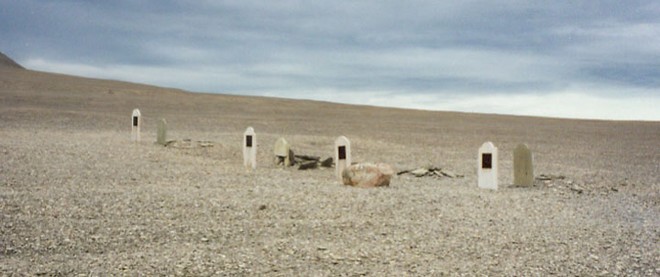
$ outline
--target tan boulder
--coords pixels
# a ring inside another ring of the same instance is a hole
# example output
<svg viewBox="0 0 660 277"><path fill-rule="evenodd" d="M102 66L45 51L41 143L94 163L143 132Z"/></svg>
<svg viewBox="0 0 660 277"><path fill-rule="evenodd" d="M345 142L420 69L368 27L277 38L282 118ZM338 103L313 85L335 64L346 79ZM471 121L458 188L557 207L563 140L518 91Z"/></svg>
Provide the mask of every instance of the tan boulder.
<svg viewBox="0 0 660 277"><path fill-rule="evenodd" d="M342 175L343 183L346 185L367 188L385 186L389 186L390 180L395 171L393 167L387 164L379 163L380 164L363 163L351 165L342 171Z"/></svg>

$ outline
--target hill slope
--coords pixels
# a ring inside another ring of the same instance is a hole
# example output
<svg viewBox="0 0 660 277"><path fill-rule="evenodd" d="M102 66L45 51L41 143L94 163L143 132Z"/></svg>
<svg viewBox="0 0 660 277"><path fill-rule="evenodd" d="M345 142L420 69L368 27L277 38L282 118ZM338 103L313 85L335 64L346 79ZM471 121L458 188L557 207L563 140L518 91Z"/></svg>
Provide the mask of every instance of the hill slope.
<svg viewBox="0 0 660 277"><path fill-rule="evenodd" d="M4 54L5 53L0 52L0 67L7 67L12 68L25 69L21 65L17 63L13 60Z"/></svg>
<svg viewBox="0 0 660 277"><path fill-rule="evenodd" d="M447 275L658 275L660 225L659 122L622 122L575 120L407 110L270 98L191 93L145 85L93 79L0 67L0 248L0 275L135 275L322 275L424 276ZM385 162L400 170L432 165L460 174L463 178L395 176L389 188L367 190L342 186L335 177L335 169L298 170L274 165L272 147L278 137L286 137L296 154L332 157L334 140L341 134L350 138L353 162ZM534 173L556 176L526 188L508 186L512 183L512 151L518 143L528 143L534 154ZM499 148L499 191L477 189L477 147L490 140ZM242 135L248 125L256 128L259 168L247 172L242 163ZM164 117L168 122L168 138L180 142L166 147L155 144L157 122ZM142 110L141 142L131 142L131 112L135 108Z"/></svg>

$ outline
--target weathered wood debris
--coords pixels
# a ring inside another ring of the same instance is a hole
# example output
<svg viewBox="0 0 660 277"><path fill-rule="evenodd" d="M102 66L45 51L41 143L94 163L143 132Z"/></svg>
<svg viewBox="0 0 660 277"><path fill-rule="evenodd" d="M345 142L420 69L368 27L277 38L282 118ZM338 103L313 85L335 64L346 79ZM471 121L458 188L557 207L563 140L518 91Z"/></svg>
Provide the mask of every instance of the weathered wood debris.
<svg viewBox="0 0 660 277"><path fill-rule="evenodd" d="M190 139L184 139L182 140L171 140L167 141L164 145L165 147L180 148L193 148L202 147L200 148L209 147L213 147L214 143L210 141L194 141Z"/></svg>
<svg viewBox="0 0 660 277"><path fill-rule="evenodd" d="M461 178L465 176L457 174L449 170L443 169L439 167L430 166L428 167L422 167L415 169L406 170L400 171L396 174L399 175L408 174L412 175L416 177L442 177L457 178Z"/></svg>
<svg viewBox="0 0 660 277"><path fill-rule="evenodd" d="M294 155L293 164L298 165L298 169L301 170L315 169L321 167L325 167L330 168L334 165L332 156L321 161L321 157L316 156L302 155Z"/></svg>

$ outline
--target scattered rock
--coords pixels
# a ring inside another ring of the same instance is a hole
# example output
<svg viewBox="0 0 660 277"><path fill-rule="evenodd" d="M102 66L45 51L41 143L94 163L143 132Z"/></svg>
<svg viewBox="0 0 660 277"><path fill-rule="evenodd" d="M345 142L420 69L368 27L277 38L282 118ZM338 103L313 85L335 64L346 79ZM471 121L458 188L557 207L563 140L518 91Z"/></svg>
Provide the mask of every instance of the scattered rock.
<svg viewBox="0 0 660 277"><path fill-rule="evenodd" d="M547 175L542 174L538 176L537 175L536 180L544 181L548 181L552 180L552 177Z"/></svg>
<svg viewBox="0 0 660 277"><path fill-rule="evenodd" d="M537 180L543 181L556 180L562 180L566 178L565 176L561 175L553 175L541 174L538 176L534 178Z"/></svg>
<svg viewBox="0 0 660 277"><path fill-rule="evenodd" d="M164 145L165 147L174 148L180 148L184 149L195 148L202 147L200 148L209 147L213 147L214 143L210 141L194 141L190 139L184 139L182 140L171 140L167 141Z"/></svg>
<svg viewBox="0 0 660 277"><path fill-rule="evenodd" d="M200 147L212 147L215 145L212 142L208 141L198 141L199 148Z"/></svg>
<svg viewBox="0 0 660 277"><path fill-rule="evenodd" d="M580 187L576 185L575 185L570 188L571 190L572 191L577 192L579 194L583 193L583 189Z"/></svg>
<svg viewBox="0 0 660 277"><path fill-rule="evenodd" d="M343 182L346 185L367 188L385 186L389 186L391 177L395 172L391 165L380 163L378 164L364 163L355 164L348 167L342 172Z"/></svg>
<svg viewBox="0 0 660 277"><path fill-rule="evenodd" d="M416 177L421 177L426 176L429 172L429 170L424 168L420 168L409 172Z"/></svg>

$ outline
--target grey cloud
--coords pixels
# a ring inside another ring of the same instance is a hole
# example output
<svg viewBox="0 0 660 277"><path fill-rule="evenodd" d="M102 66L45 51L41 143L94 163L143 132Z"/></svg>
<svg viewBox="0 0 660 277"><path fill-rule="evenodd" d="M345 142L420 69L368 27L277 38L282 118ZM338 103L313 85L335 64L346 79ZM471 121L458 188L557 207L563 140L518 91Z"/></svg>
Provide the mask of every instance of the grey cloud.
<svg viewBox="0 0 660 277"><path fill-rule="evenodd" d="M258 94L265 91L310 90L337 91L373 91L406 93L482 95L492 93L551 93L574 87L594 87L607 86L637 94L660 89L656 60L660 57L660 5L654 1L570 1L540 2L518 1L352 1L339 3L330 1L181 1L38 1L32 0L18 1L0 0L2 17L0 49L18 60L43 59L53 68L59 63L144 71L145 80L168 81L146 75L154 72L176 74L178 79L164 84L208 91Z"/></svg>

